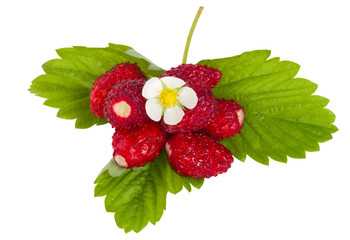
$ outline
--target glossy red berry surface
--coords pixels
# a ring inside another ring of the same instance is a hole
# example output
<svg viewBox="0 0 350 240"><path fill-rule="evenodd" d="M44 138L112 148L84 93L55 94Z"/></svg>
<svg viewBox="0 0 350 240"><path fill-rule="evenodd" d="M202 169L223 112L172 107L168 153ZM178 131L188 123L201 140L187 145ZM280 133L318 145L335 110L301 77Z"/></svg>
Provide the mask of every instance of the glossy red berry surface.
<svg viewBox="0 0 350 240"><path fill-rule="evenodd" d="M198 98L198 102L195 108L191 109L185 109L185 115L179 123L175 125L168 125L164 123L164 128L167 132L174 133L190 132L197 131L203 128L209 124L209 122L214 116L216 109L216 100L211 90L205 87L196 85L194 86L190 86L196 93Z"/></svg>
<svg viewBox="0 0 350 240"><path fill-rule="evenodd" d="M176 134L167 141L165 147L169 162L176 172L184 176L190 176L196 178L209 178L225 172L230 168L233 161L232 153L225 147L218 142L202 134L196 133L183 133L179 134Z"/></svg>
<svg viewBox="0 0 350 240"><path fill-rule="evenodd" d="M202 131L210 137L219 140L232 136L234 136L238 133L240 133L243 126L244 120L245 115L242 107L237 103L233 100L217 99L217 110L214 117L211 120L209 124Z"/></svg>
<svg viewBox="0 0 350 240"><path fill-rule="evenodd" d="M112 145L114 150L113 156L116 163L120 166L125 168L140 167L144 166L145 164L154 160L159 154L161 149L163 149L165 141L165 135L162 129L160 124L152 121L137 127L130 129L117 129L113 137L113 141Z"/></svg>
<svg viewBox="0 0 350 240"><path fill-rule="evenodd" d="M127 80L141 79L145 79L145 77L142 73L139 67L135 64L131 64L128 62L121 64L117 64L114 68L102 75L94 82L90 95L90 108L93 114L99 117L104 117L104 109L105 101L109 91L117 84L122 81Z"/></svg>
<svg viewBox="0 0 350 240"><path fill-rule="evenodd" d="M142 89L144 85L144 79L139 80L121 81L109 92L106 101L104 110L104 114L113 127L118 128L128 128L143 124L150 120L146 113L145 107L146 99L141 95Z"/></svg>
<svg viewBox="0 0 350 240"><path fill-rule="evenodd" d="M213 88L214 87L218 84L221 79L222 73L218 70L214 68L204 65L182 64L165 72L161 77L168 76L172 76L177 77L183 80L187 83L192 85L199 84L203 85L209 88Z"/></svg>

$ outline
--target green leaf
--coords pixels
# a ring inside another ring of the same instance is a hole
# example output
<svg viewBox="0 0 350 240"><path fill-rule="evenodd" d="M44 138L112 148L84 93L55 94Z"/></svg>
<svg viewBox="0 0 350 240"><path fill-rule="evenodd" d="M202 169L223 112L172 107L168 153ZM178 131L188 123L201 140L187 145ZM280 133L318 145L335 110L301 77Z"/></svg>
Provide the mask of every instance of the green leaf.
<svg viewBox="0 0 350 240"><path fill-rule="evenodd" d="M204 179L196 179L181 176L174 171L168 162L164 150L157 159L143 167L136 170L132 169L125 169L123 173L114 174L110 169L114 164L111 162L106 166L95 182L97 184L95 188L95 196L106 196L105 201L105 205L107 212L114 212L116 224L119 228L123 228L125 232L135 231L139 232L150 222L154 224L159 221L166 207L166 197L168 192L175 194L181 191L184 187L191 192L191 185L199 189L202 186Z"/></svg>
<svg viewBox="0 0 350 240"><path fill-rule="evenodd" d="M41 97L46 98L45 105L59 109L57 116L64 119L76 119L75 128L88 128L94 125L101 125L107 123L107 120L94 116L91 112L89 106L90 103L89 98L91 89L94 81L102 74L111 69L117 64L123 63L127 61L138 64L144 74L149 77L158 76L165 71L158 67L143 56L130 47L123 45L111 44L106 48L97 48L75 47L58 49L57 53L62 59L54 59L44 63L42 67L46 74L38 77L33 81L29 91L34 94Z"/></svg>
<svg viewBox="0 0 350 240"><path fill-rule="evenodd" d="M130 62L136 62L141 69L145 74L151 76L149 77L157 76L161 75L165 70L159 67L153 63L148 59L133 49L129 47L121 45L113 44L109 44L109 48L108 49L117 53L125 56L125 58L128 58ZM122 49L121 46L125 47L127 48Z"/></svg>
<svg viewBox="0 0 350 240"><path fill-rule="evenodd" d="M287 162L287 156L294 158L305 158L305 152L319 151L319 143L332 139L332 134L338 130L333 124L335 116L331 111L325 108L328 103L328 99L313 94L317 88L317 84L302 78L295 78L299 70L299 65L289 61L282 61L278 58L268 59L271 51L265 50L259 50L244 53L238 56L226 58L200 61L198 64L210 66L216 68L222 72L222 81L212 90L217 98L235 99L244 109L246 115L243 129L240 134L222 141L224 145L230 149L236 158L244 161L248 155L255 160L263 164L269 165L269 158L282 162Z"/></svg>
<svg viewBox="0 0 350 240"><path fill-rule="evenodd" d="M123 168L116 164L113 158L112 158L105 167L101 170L100 174L107 170L109 175L113 177L117 177L123 174L127 169L125 168Z"/></svg>

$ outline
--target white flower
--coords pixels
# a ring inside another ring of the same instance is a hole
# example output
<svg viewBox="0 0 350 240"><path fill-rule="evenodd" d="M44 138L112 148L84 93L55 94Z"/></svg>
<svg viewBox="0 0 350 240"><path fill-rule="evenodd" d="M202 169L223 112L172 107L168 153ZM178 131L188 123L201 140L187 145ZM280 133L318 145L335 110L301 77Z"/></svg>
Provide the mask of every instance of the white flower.
<svg viewBox="0 0 350 240"><path fill-rule="evenodd" d="M175 125L179 123L182 119L185 114L183 109L185 108L189 109L193 109L197 105L198 99L196 93L192 88L188 87L182 87L186 84L182 79L175 77L165 77L161 78L153 77L146 82L142 90L142 96L147 99L145 108L147 114L152 120L159 121L164 114L164 122L169 125Z"/></svg>

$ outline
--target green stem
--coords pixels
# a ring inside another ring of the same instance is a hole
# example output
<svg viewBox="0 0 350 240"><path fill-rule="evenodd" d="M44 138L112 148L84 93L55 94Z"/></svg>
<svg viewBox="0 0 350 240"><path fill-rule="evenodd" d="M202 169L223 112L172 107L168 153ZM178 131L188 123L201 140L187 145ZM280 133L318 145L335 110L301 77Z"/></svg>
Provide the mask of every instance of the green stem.
<svg viewBox="0 0 350 240"><path fill-rule="evenodd" d="M198 10L198 11L192 24L189 34L187 38L187 40L183 56L182 64L186 64L187 61L187 57L191 41L192 37L194 31L201 14L204 8L205 7L200 7Z"/></svg>

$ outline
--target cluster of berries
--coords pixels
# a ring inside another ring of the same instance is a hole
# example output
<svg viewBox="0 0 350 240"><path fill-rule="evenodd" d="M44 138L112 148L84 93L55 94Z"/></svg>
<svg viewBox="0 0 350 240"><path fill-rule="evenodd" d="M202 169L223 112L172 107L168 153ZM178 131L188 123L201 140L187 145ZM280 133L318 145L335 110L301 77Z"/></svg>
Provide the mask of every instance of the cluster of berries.
<svg viewBox="0 0 350 240"><path fill-rule="evenodd" d="M211 90L221 79L221 72L211 67L191 64L183 64L164 73L160 77L176 77L181 79L196 92L198 99L197 105L192 109L185 109L185 114L180 122L175 125L168 125L163 121L155 122L148 117L145 108L146 100L142 95L142 90L147 80L137 65L127 63L117 65L111 70L102 75L94 82L90 97L90 107L93 114L100 117L106 117L111 125L115 128L112 145L114 150L113 157L118 165L125 168L141 167L155 159L159 154L161 150L165 148L169 162L178 174L198 178L208 178L226 172L230 167L233 161L232 153L227 148L220 144L219 140L232 136L240 132L243 125L244 117L243 108L237 104L234 100L216 99Z"/></svg>

